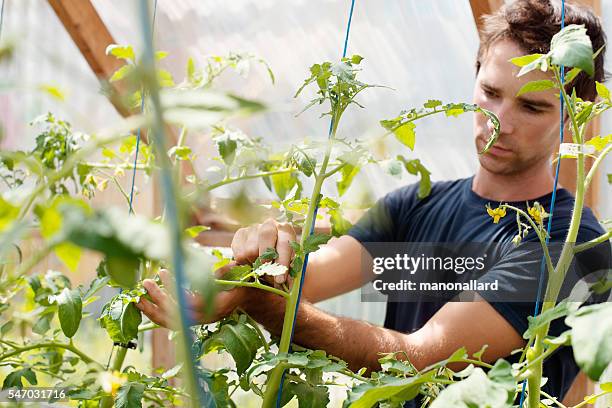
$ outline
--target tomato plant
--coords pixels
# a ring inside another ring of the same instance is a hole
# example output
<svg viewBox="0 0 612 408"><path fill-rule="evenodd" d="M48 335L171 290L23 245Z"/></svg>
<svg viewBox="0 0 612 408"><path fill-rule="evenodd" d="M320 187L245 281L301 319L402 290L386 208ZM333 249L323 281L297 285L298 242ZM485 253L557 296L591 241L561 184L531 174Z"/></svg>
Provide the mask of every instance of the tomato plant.
<svg viewBox="0 0 612 408"><path fill-rule="evenodd" d="M70 387L68 397L82 406L140 407L185 403L195 405L235 406L231 396L239 388L262 397L264 407L275 406L283 373L285 378L280 399L281 406L296 398L300 407L324 407L329 403L329 387L340 386L348 390L345 407L398 406L422 393L430 407L469 406L512 407L523 379L527 379L529 407L558 403L550 398L541 400L542 361L559 347L571 344L578 364L593 379L597 380L612 359L609 341L611 309L609 303L580 307L556 300L573 254L610 239L610 232L589 243L574 245L585 193L597 169L612 146L610 136L584 141L585 124L612 106L609 90L598 83L599 102L583 101L565 89L561 76L569 83L580 71L591 72L593 51L583 28L569 26L554 37L550 54L516 58L522 74L534 69L549 70L555 76L548 83L527 84L521 93L551 87L558 89L565 101L575 143L593 145L598 153L591 171L585 175L585 153L577 153L578 187L567 242L556 265L547 257L549 277L541 315L530 319L522 361L514 365L501 358L492 365L481 360L484 349L470 356L463 348L431 366L418 371L401 351L380 356L380 372L351 371L345 362L320 350L310 350L290 343L306 256L351 227L340 200L365 164L382 164L392 174L406 173L420 177L418 197L426 197L431 189L430 173L419 158L377 157L370 152L372 142L342 136L339 126L345 111L353 106L362 107L356 97L363 91L372 91L379 86L363 83L357 78L363 59L359 55L311 65L308 77L295 95L313 87L315 96L305 109L322 106L332 122L329 137L293 145L281 153L230 125L232 117L263 111L263 104L215 89L214 81L224 70L262 62L248 55L234 54L212 57L201 70L189 59L184 82L177 85L167 71L155 69L150 41L143 60L138 62L131 46L110 46L107 52L127 62L110 79L127 83L130 90L125 102L135 108L144 95L146 111L97 135L80 135L67 123L47 113L36 122L43 127L32 152L1 152L3 181L13 188L32 186L24 194L0 197L0 256L14 261L0 265L0 311L7 321L0 327L0 366L9 372L3 381L3 389L37 384L42 376L55 386ZM156 327L145 321L134 303L147 294L140 282L155 277L161 266L184 272L190 287L175 287L178 299L186 288L210 301L216 292L242 286L270 292L287 300L281 337L270 339L247 313L237 310L213 325L196 325L179 315L188 331L178 330L175 337L182 351L180 364L159 375L145 375L139 367L124 366L125 357L142 332ZM301 230L301 240L291 243L295 254L288 271L295 284L278 288L269 286L263 277L284 274L287 268L275 262L279 254L270 248L251 265L236 266L220 279L212 273L230 262L220 251L204 249L192 239L208 227L183 225L194 205L209 199L209 193L220 186L259 178L277 198L271 204L278 216ZM164 187L164 216L157 219L115 208L92 208L87 199L114 184L130 202L116 176L131 168L136 146L134 129L149 128L148 145L142 146L136 168L161 181ZM482 154L496 142L500 124L494 114L475 105L428 100L422 107L401 111L396 117L380 121L382 138L394 137L409 151L414 150L416 121L437 114L453 117L468 112L486 115L495 128ZM56 271L36 272L42 259L53 252L70 270L76 270L84 249L98 252L103 258L90 285L73 286L69 277ZM95 318L117 348L111 364L83 352L73 339L83 320ZM218 166L205 177L183 173L183 164L195 160L187 139L191 130L209 131L216 146ZM536 203L527 211L502 203L498 209L488 209L494 220L516 211L519 229L515 243L519 243L527 228L536 231L546 253L544 220L548 214ZM103 306L100 316L92 316L84 309L106 285L123 289ZM221 351L231 354L235 366L213 371L200 363L203 355ZM331 234L313 233L317 207L325 209L331 220ZM20 259L20 244L39 235L45 243L31 257ZM571 330L553 339L548 334L550 322L565 317ZM178 125L181 130L175 146L165 147L163 135L166 124ZM25 301L30 303L33 318L18 320L13 305ZM322 187L334 181L338 196L322 196ZM588 401L612 392L609 382ZM182 374L184 386L175 386L168 380ZM468 367L458 372L448 367L460 362ZM305 180L312 179L312 191L304 193ZM18 342L14 334L17 329L28 335ZM574 67L566 75L559 66ZM92 161L99 153L103 159Z"/></svg>

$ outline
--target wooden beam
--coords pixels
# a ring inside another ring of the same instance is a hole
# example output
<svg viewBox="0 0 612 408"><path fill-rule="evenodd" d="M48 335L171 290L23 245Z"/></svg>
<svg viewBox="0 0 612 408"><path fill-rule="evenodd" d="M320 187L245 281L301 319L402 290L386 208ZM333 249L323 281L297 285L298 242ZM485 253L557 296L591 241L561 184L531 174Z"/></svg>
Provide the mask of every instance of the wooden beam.
<svg viewBox="0 0 612 408"><path fill-rule="evenodd" d="M109 90L109 99L118 112L125 117L131 114L128 108L121 102L119 96L123 90L118 83L109 83L108 78L124 63L115 57L106 55L106 49L109 44L114 44L115 41L94 7L90 0L47 0L88 63L94 73L100 80L104 88Z"/></svg>
<svg viewBox="0 0 612 408"><path fill-rule="evenodd" d="M470 4L474 20L479 32L482 27L482 17L485 15L494 13L503 4L503 0L470 0Z"/></svg>

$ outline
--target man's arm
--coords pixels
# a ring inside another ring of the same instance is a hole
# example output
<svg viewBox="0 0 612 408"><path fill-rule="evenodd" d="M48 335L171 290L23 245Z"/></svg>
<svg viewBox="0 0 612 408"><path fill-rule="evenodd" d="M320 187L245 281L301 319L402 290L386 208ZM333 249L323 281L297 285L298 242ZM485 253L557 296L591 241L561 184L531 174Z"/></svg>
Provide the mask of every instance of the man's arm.
<svg viewBox="0 0 612 408"><path fill-rule="evenodd" d="M481 349L484 344L489 345L482 359L491 362L508 355L514 350L524 346L524 340L508 322L486 301L446 303L420 330L410 334L406 334L376 326L366 322L343 317L338 317L324 312L307 302L301 302L295 329L294 342L307 348L321 349L346 361L351 369L356 370L365 367L371 370L379 370L379 353L404 351L414 366L420 369L448 357L459 348L465 347L470 355ZM279 335L282 328L285 300L272 294L265 294L265 301L249 302L247 295L243 308L273 334Z"/></svg>

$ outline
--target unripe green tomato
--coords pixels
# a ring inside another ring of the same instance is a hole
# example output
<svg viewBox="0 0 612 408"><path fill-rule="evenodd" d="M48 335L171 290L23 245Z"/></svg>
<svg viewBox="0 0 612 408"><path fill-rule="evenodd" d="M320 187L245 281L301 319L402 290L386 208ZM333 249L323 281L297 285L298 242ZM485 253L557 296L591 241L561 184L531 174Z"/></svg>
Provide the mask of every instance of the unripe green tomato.
<svg viewBox="0 0 612 408"><path fill-rule="evenodd" d="M528 361L533 361L536 357L536 352L534 348L532 347L530 347L527 351L526 356Z"/></svg>

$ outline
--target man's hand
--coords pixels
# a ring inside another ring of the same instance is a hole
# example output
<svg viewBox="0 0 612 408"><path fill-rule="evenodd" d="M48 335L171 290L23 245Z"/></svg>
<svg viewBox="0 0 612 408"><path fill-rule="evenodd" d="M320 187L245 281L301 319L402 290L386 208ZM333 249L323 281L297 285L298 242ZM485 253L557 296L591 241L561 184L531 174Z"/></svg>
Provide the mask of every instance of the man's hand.
<svg viewBox="0 0 612 408"><path fill-rule="evenodd" d="M150 320L159 325L172 329L178 329L176 316L178 311L178 306L176 301L170 293L174 293L173 288L173 282L167 270L161 270L159 274L164 287L163 289L153 280L149 279L143 280L143 285L153 301L149 301L142 296L140 300L136 305ZM205 307L205 301L200 295L195 293L185 292L187 307L188 318L193 322L202 323L208 323L216 321L231 313L235 308L239 306L245 294L245 288L236 288L231 290L218 293L215 298L214 303L214 315L208 316L204 313Z"/></svg>
<svg viewBox="0 0 612 408"><path fill-rule="evenodd" d="M269 248L275 248L279 256L276 262L287 267L288 272L294 252L289 242L296 241L296 234L292 226L287 223L279 223L272 219L268 219L264 223L240 229L234 235L231 245L235 260L237 264L248 264L252 263ZM288 273L276 276L273 283L277 286L282 284L288 281Z"/></svg>

